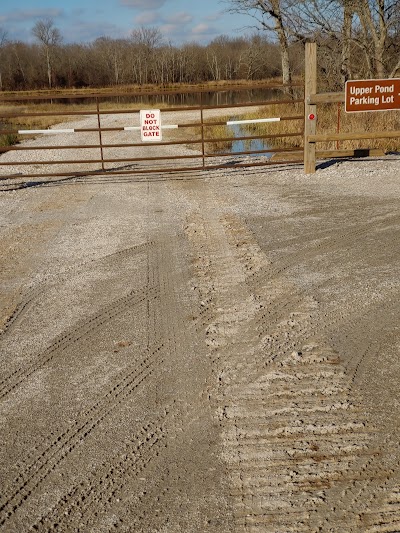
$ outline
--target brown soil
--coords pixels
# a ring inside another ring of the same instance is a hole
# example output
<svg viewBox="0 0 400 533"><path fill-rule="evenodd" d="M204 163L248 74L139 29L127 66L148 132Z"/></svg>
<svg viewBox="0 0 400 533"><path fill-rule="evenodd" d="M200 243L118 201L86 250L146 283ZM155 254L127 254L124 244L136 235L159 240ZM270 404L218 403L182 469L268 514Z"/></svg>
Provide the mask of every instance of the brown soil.
<svg viewBox="0 0 400 533"><path fill-rule="evenodd" d="M384 161L350 162L305 177L300 167L214 171L163 178L97 177L56 181L15 189L8 183L1 192L0 403L0 532L28 531L181 533L400 532L399 409L399 261L400 255L399 160Z"/></svg>

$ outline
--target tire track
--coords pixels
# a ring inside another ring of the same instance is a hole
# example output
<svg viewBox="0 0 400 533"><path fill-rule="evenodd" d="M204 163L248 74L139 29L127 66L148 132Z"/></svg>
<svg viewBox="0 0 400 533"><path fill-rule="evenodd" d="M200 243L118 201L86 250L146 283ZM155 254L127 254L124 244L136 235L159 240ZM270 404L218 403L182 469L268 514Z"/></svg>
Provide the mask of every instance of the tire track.
<svg viewBox="0 0 400 533"><path fill-rule="evenodd" d="M397 214L393 214L378 221L374 219L367 222L362 226L355 227L344 232L342 231L338 232L337 228L316 232L318 239L313 239L306 243L306 250L297 251L280 258L269 264L265 267L249 274L248 284L253 290L257 290L257 287L276 277L285 273L291 268L301 262L312 261L316 256L336 252L337 250L350 248L356 241L369 234L372 230L376 231L387 228L387 218L389 218L391 224L398 224L399 218ZM304 246L304 241L302 237L297 237L298 245ZM319 235L323 235L322 239L318 243ZM313 247L309 247L312 242Z"/></svg>
<svg viewBox="0 0 400 533"><path fill-rule="evenodd" d="M385 500L382 506L379 510L365 510L359 517L360 523L364 529L365 533L397 533L400 529L400 487L396 486L390 493Z"/></svg>
<svg viewBox="0 0 400 533"><path fill-rule="evenodd" d="M225 460L230 465L233 506L235 510L234 531L271 532L312 531L311 518L329 501L331 488L340 484L352 486L365 480L377 479L375 469L370 467L378 452L371 447L372 428L365 424L366 415L351 400L351 383L341 362L340 354L326 345L318 312L318 304L308 297L306 292L287 280L285 273L296 261L312 260L315 255L345 244L343 236L332 232L336 239L306 253L296 254L272 266L263 255L253 236L237 218L217 219L214 213L204 210L203 218L196 214L188 226L188 235L200 260L194 266L196 279L201 279L200 295L212 312L200 314L201 319L211 316L211 321L206 328L206 339L220 384L217 399L219 417L224 428ZM356 229L345 234L347 245L365 231ZM228 251L221 241L225 237L234 251ZM351 467L356 461L362 466L361 473ZM264 334L263 326L269 328L274 327L269 336ZM215 205L208 197L202 205ZM257 323L258 339L252 333ZM242 275L236 272L239 262ZM268 304L272 313L264 311ZM269 303L264 303L267 292Z"/></svg>
<svg viewBox="0 0 400 533"><path fill-rule="evenodd" d="M235 531L283 532L314 531L310 526L310 517L327 500L327 492L334 483L342 482L349 474L350 465L356 459L362 457L364 462L369 456L370 435L356 408L349 399L346 378L343 372L335 368L335 354L325 352L316 346L299 355L294 354L279 362L269 364L263 376L251 383L251 389L246 383L234 385L234 390L225 393L225 398L232 398L233 407L227 409L227 458L231 463L234 472L241 472L240 480L233 487L232 497L238 510ZM281 397L276 401L277 393Z"/></svg>
<svg viewBox="0 0 400 533"><path fill-rule="evenodd" d="M187 332L180 330L176 317L171 317L171 305L178 305L174 284L170 274L173 270L167 244L164 240L148 251L147 283L155 287L152 292L147 291L147 338L150 346L146 353L137 356L131 365L114 378L114 383L90 408L77 414L73 423L62 432L53 436L50 444L37 453L36 457L19 475L3 494L0 510L0 527L13 523L27 501L45 489L46 480L65 460L74 461L76 447L83 446L93 431L100 431L111 417L115 417L122 405L141 388L160 381L167 360L182 358L181 352ZM135 438L126 441L124 449L91 472L87 479L69 489L45 516L39 517L30 528L31 531L70 531L73 524L77 531L83 531L102 516L107 516L111 509L117 513L121 521L126 514L123 504L133 487L137 488L138 478L141 472L160 460L159 455L164 455L168 441L168 433L175 433L175 423L181 428L187 427L193 417L193 412L179 402L175 403L175 391L163 391L164 385L160 389L155 418L151 413L149 422L138 431ZM138 514L144 516L148 496L144 494L135 499ZM157 506L166 505L161 499L168 494L168 488L157 494ZM183 438L178 430L174 438ZM165 484L170 482L166 473Z"/></svg>
<svg viewBox="0 0 400 533"><path fill-rule="evenodd" d="M112 253L97 259L93 259L65 268L58 272L45 275L37 285L22 295L21 299L16 306L14 310L5 323L0 331L0 342L12 328L12 327L36 299L48 288L64 282L69 278L79 273L86 268L95 265L105 265L112 264L115 260L128 257L133 257L142 253L146 252L149 247L154 246L154 241L150 241L118 251Z"/></svg>
<svg viewBox="0 0 400 533"><path fill-rule="evenodd" d="M100 524L101 517L111 517L107 510L111 509L115 526L134 528L138 531L148 531L159 523L169 523L171 510L167 499L172 497L178 486L184 498L184 485L180 476L185 476L185 472L172 473L168 462L179 463L190 434L187 429L199 415L193 411L180 394L178 401L174 400L177 394L161 390L158 401L161 405L170 398L171 402L166 410L168 415L163 422L163 434L154 446L155 453L150 461L146 460L148 451L144 449L139 468L125 469L122 475L119 469L112 468L112 473L104 489L102 469L94 475L93 481L82 489L78 487L71 498L65 497L62 501L71 502L64 510L62 503L41 521L49 532L57 522L57 528L67 531L73 523L79 532L88 527L96 528L96 524ZM172 268L171 253L168 253L167 242L161 241L150 260L156 267L149 270L148 283L154 283L158 279L161 297L156 306L149 305L148 314L149 337L156 330L163 330L162 337L165 343L164 350L168 357L168 366L173 361L179 362L184 354L184 363L188 365L186 352L182 352L188 332L182 331L178 312L171 316L171 309L178 305L175 283L176 278L171 276ZM137 479L140 469L152 469L146 476L155 476L154 486L141 489ZM157 420L150 425L159 427L162 423ZM96 518L94 519L92 502L95 502ZM175 389L172 382L166 389ZM134 451L135 465L138 453ZM110 497L108 487L113 489ZM180 516L179 522L185 518ZM178 452L178 458L173 454ZM184 461L181 468L185 468ZM170 377L173 382L176 378ZM113 459L110 464L115 464Z"/></svg>
<svg viewBox="0 0 400 533"><path fill-rule="evenodd" d="M0 511L4 516L0 521L1 527L18 509L58 465L69 454L88 437L91 432L95 429L108 417L140 386L157 370L157 366L162 362L163 352L163 346L160 345L144 355L130 370L125 369L119 376L119 381L98 401L88 409L78 415L70 426L63 432L57 436L53 437L51 444L47 446L29 467L22 471L11 487L4 489L0 506Z"/></svg>
<svg viewBox="0 0 400 533"><path fill-rule="evenodd" d="M127 295L116 300L111 304L89 318L81 322L66 333L59 335L45 351L37 355L31 364L20 367L3 379L0 383L0 399L5 397L37 371L50 363L56 357L60 356L66 349L72 345L85 340L89 334L91 334L104 327L106 323L124 313L128 310L150 299L155 299L159 296L159 292L158 288L145 286L144 288L130 291Z"/></svg>
<svg viewBox="0 0 400 533"><path fill-rule="evenodd" d="M48 513L30 527L29 531L69 531L73 528L77 531L86 531L93 517L92 513L95 508L97 514L105 513L119 498L122 490L132 478L137 478L159 454L166 438L165 427L169 413L168 406L162 416L144 426L124 444L124 448L118 455L101 464L94 472L78 485L69 490Z"/></svg>
<svg viewBox="0 0 400 533"><path fill-rule="evenodd" d="M14 309L9 315L7 319L2 326L0 330L0 342L12 328L12 327L23 314L31 305L43 292L43 287L39 286L31 289L24 294L22 296L21 300L17 304Z"/></svg>
<svg viewBox="0 0 400 533"><path fill-rule="evenodd" d="M285 291L283 280L279 290L279 299L272 298L273 292L272 288L279 278L283 279L281 273L273 277L270 271L271 280L269 284L261 288L251 284L253 290L257 291L257 298L262 301L262 294L268 291L269 295L268 304L259 305L261 308L257 319L259 332L271 347L282 350L282 347L277 340L277 335L268 334L274 326L278 326L280 321L289 320L294 327L295 313L290 313L290 309L300 307L307 293L306 289L297 288ZM375 340L383 330L382 326L378 332L369 328L360 328L360 324L365 317L365 304L357 301L352 301L351 306L347 306L346 310L341 307L339 314L336 308L323 314L323 323L319 316L314 313L310 313L306 331L308 336L313 331L323 335L329 337L331 332L339 330L339 322L340 324L341 337L354 336L354 332L360 332L356 343L358 347L368 339L375 345ZM231 229L232 233L230 240L239 250L243 244L245 249L241 256L241 261L246 271L251 273L255 268L248 266L248 256L254 246L255 238L248 230L240 229L240 223L235 225L235 220L230 216L230 222L226 227ZM393 323L397 322L394 313L397 303L395 296L388 300L386 293L381 293L379 302L375 297L373 314L379 316L394 317ZM351 374L354 381L357 370L364 359L364 355L358 358L350 357L346 366ZM313 284L313 293L326 287L335 280L332 276L322 281ZM398 215L384 215L379 218L384 226L380 229L385 229L388 217L390 223L398 220ZM287 343L286 354L296 348L296 343ZM353 236L348 234L344 240L345 246L350 246ZM297 253L297 262L303 262L304 253ZM293 265L286 260L285 270ZM300 342L301 338L300 332L296 331L296 337ZM372 320L373 324L378 323L378 320ZM372 345L366 349L371 352ZM368 323L372 317L368 314ZM336 240L332 246L337 246ZM347 330L350 335L345 335ZM346 320L346 326L342 325ZM309 261L313 260L311 255ZM379 349L377 345L375 352ZM245 235L244 240L241 234ZM261 267L267 269L270 267Z"/></svg>
<svg viewBox="0 0 400 533"><path fill-rule="evenodd" d="M388 485L396 469L387 469L383 464L378 445L374 451L374 432L371 427L366 433L369 441L365 443L365 449L351 454L349 464L325 484L326 498L319 503L325 510L312 509L308 516L303 516L303 531L324 531L328 526L330 531L359 531L362 512L357 516L357 510L368 508L366 499L371 498L371 507L381 509L376 499L388 492ZM286 348L286 353L296 345L289 342L290 338L295 339L299 345L312 333L316 336L329 337L328 332L338 330L338 324L347 320L346 329L353 337L353 343L356 353L361 346L366 346L359 357L348 358L348 365L342 366L337 352L332 354L332 360L342 368L343 377L346 381L346 396L350 395L357 372L364 361L373 359L378 353L385 338L384 331L390 332L392 328L398 321L396 316L397 302L395 297L387 299L387 292L380 295L380 302L374 301L373 315L365 319L365 304L355 302L338 316L336 308L324 314L322 323L319 313L310 314L306 326L296 330L293 335L282 328L281 334L275 330L274 335L266 336L272 353L282 352L282 348ZM244 504L244 509L240 524L247 531L281 531L298 531L294 523L290 524L284 515L288 511L284 505L273 526L271 510L266 514L262 512L262 518L252 516L251 511L252 504ZM281 287L281 300L272 300L273 313L263 313L260 319L271 327L271 320L264 320L271 316L275 324L284 317L284 312L292 306L299 306L307 291L296 288L293 294ZM240 438L237 434L234 441L241 459L249 448L254 455L254 442L265 454L265 439L253 440L245 451L239 446ZM252 397L248 411L252 413L249 417L251 421L264 402L264 395L257 399ZM391 515L387 514L382 531L397 531L396 522L391 523ZM301 401L302 408L297 410L298 416L309 418L309 404L304 410L304 401ZM338 501L333 513L325 511L330 501ZM332 278L313 285L313 289L321 287L330 282ZM360 443L360 435L355 434L354 444ZM343 438L338 431L339 438L338 443L343 447ZM293 355L300 360L304 355L301 351L299 357L294 350ZM379 317L390 317L383 325ZM340 497L340 491L346 487L344 499ZM369 328L362 328L363 319L369 324ZM379 229L386 230L386 219ZM275 489L269 493L269 499L275 495ZM319 520L308 521L314 514ZM303 261L304 254L299 252L299 260ZM273 411L274 418L279 415L279 411ZM323 412L326 407L319 407L317 411ZM268 424L268 430L274 429L274 425ZM381 511L375 511L375 515L381 516ZM341 337L348 336L341 330ZM273 357L271 361L283 361ZM290 320L287 325L295 326ZM273 284L273 280L268 286L269 290ZM301 313L293 313L290 318ZM270 399L276 406L276 400ZM238 418L240 423L244 415ZM286 405L283 411L289 410ZM282 332L286 335L282 340ZM282 488L282 492L286 492L286 488ZM325 413L324 421L328 420ZM354 340L354 330L357 336ZM321 518L329 515L328 519ZM240 484L244 486L242 478Z"/></svg>
<svg viewBox="0 0 400 533"><path fill-rule="evenodd" d="M4 525L23 505L28 499L67 456L78 446L82 445L90 434L104 423L108 417L157 371L163 360L165 348L153 325L147 324L151 331L148 338L151 342L144 351L135 358L132 363L115 377L112 384L92 406L76 415L73 422L67 428L52 436L48 444L41 450L36 450L36 457L20 473L10 486L3 491L0 506L0 526ZM114 302L60 337L42 353L32 365L20 369L11 375L7 381L3 381L2 396L5 396L36 371L75 343L86 341L89 335L104 328L104 325L114 318L128 311L142 302L154 302L160 300L160 288L157 274L148 274L148 278L156 285L132 291ZM152 271L159 268L153 255L148 261L148 269ZM152 247L146 247L147 253L151 253Z"/></svg>

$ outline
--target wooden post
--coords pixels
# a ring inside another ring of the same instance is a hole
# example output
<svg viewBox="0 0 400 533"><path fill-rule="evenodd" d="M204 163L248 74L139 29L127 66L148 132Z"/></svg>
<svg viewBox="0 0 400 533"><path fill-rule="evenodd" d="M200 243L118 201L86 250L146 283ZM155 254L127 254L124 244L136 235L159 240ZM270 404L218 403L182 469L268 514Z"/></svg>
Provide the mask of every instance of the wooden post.
<svg viewBox="0 0 400 533"><path fill-rule="evenodd" d="M306 43L305 52L305 106L304 104L305 114L304 141L304 172L307 174L315 173L316 169L316 151L315 142L309 142L309 135L316 135L316 123L317 117L315 104L310 104L310 97L316 94L317 90L317 52L316 43Z"/></svg>

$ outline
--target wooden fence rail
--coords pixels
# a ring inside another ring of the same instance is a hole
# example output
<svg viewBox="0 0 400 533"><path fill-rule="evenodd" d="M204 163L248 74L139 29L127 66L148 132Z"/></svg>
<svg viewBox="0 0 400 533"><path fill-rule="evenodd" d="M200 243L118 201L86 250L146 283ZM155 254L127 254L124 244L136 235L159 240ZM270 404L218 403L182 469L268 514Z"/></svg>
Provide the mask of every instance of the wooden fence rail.
<svg viewBox="0 0 400 533"><path fill-rule="evenodd" d="M304 152L304 172L307 174L315 173L316 169L316 155L323 157L346 157L350 155L371 155L377 151L364 149L356 150L340 150L321 152L316 153L316 143L323 143L334 141L376 139L400 138L400 130L390 131L356 132L317 134L317 105L331 103L345 103L345 92L317 93L317 50L316 43L307 43L305 53L305 107Z"/></svg>

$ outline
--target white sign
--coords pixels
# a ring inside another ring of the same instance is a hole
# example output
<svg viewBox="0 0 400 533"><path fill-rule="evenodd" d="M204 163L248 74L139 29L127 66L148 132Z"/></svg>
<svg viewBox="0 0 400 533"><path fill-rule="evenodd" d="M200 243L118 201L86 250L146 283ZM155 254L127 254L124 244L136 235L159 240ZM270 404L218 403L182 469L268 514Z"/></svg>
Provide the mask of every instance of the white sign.
<svg viewBox="0 0 400 533"><path fill-rule="evenodd" d="M161 122L161 115L160 110L154 109L152 110L140 110L140 117L141 139L143 142L154 141L162 141Z"/></svg>

